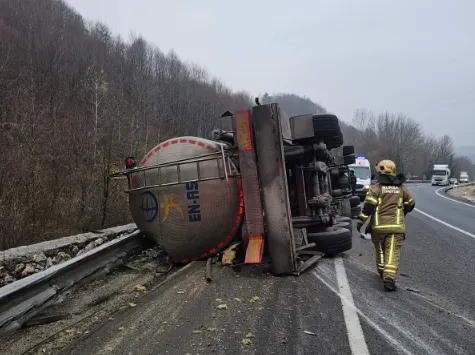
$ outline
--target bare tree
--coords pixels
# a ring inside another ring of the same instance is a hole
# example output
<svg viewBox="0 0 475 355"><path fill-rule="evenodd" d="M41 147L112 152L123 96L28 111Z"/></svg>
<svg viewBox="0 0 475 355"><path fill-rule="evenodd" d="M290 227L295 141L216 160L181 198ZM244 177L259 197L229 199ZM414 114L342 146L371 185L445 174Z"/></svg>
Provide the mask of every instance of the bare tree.
<svg viewBox="0 0 475 355"><path fill-rule="evenodd" d="M204 135L216 124L220 124L219 117L223 112L249 108L252 104L249 95L242 92L234 93L196 64L185 63L174 53L165 54L139 37L132 38L129 44L112 35L109 29L102 24L89 23L61 0L0 0L0 152L5 169L0 170L0 248L6 248L105 226L118 224L130 220L127 200L118 184L109 185L106 177L114 167L121 167L125 156L132 155L140 157L161 140L180 135Z"/></svg>

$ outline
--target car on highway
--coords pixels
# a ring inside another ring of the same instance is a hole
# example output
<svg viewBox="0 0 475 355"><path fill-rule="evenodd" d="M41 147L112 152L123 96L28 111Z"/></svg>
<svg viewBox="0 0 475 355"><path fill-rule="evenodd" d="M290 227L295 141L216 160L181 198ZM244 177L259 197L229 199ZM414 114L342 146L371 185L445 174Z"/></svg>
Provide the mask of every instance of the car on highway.
<svg viewBox="0 0 475 355"><path fill-rule="evenodd" d="M458 182L456 178L451 178L450 177L449 182L451 185L455 185L459 183Z"/></svg>

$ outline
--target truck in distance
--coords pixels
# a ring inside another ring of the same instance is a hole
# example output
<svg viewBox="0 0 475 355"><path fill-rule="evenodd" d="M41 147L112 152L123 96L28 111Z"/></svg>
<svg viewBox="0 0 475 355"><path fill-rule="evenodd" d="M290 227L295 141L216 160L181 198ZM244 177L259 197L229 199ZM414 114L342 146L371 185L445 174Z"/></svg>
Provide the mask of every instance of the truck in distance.
<svg viewBox="0 0 475 355"><path fill-rule="evenodd" d="M459 182L462 183L468 183L469 181L469 177L467 172L462 172L460 173Z"/></svg>
<svg viewBox="0 0 475 355"><path fill-rule="evenodd" d="M449 181L451 173L450 169L448 164L434 164L432 172L432 177L431 182L432 186L436 185L447 186L451 183Z"/></svg>

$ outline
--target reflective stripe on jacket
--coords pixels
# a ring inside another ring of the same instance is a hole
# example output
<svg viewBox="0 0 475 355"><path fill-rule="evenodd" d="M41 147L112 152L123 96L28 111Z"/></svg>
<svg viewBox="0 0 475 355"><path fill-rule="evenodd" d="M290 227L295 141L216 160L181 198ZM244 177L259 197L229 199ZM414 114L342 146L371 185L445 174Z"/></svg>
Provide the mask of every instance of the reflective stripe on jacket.
<svg viewBox="0 0 475 355"><path fill-rule="evenodd" d="M392 233L405 233L405 215L413 210L415 206L415 202L408 189L403 185L385 185L379 183L372 185L367 193L362 211L358 218L360 221L364 222L371 217L371 230Z"/></svg>

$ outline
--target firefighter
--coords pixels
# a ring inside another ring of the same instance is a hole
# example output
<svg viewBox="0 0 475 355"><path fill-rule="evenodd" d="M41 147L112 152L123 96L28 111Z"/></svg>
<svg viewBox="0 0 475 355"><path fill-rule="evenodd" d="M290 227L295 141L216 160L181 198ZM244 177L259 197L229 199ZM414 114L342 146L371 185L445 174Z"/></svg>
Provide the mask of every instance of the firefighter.
<svg viewBox="0 0 475 355"><path fill-rule="evenodd" d="M396 279L400 258L400 251L404 241L406 232L405 223L405 216L413 210L415 206L415 202L407 187L402 184L406 180L402 174L396 176L396 164L390 160L383 160L376 165L376 170L378 174L378 183L371 186L365 198L363 208L357 220L357 229L361 232L362 227L368 219L370 220L366 228L371 234L371 238L376 250L376 254L377 270L383 281L385 291L392 291L396 290Z"/></svg>

